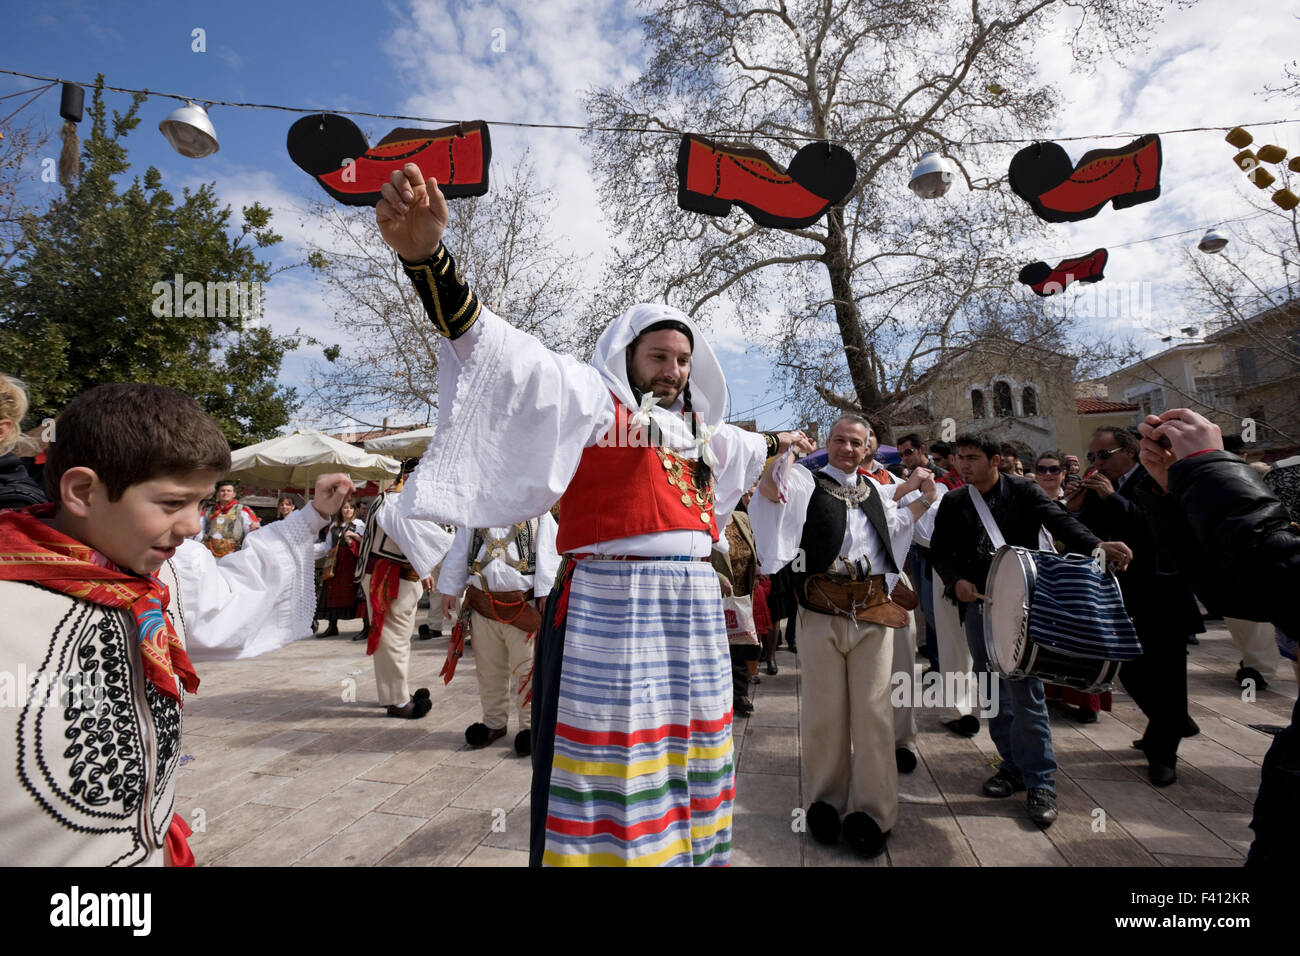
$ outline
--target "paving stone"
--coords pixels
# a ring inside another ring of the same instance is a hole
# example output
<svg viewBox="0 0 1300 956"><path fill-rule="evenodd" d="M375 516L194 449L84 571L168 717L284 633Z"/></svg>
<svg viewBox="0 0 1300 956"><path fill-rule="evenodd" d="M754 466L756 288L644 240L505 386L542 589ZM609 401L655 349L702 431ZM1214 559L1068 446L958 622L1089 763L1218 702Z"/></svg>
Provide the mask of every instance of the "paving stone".
<svg viewBox="0 0 1300 956"><path fill-rule="evenodd" d="M404 842L380 860L380 866L457 866L478 847L479 843L490 831L493 817L490 812L448 807L426 822Z"/></svg>
<svg viewBox="0 0 1300 956"><path fill-rule="evenodd" d="M284 866L303 857L388 797L397 789L396 785L355 780L305 809L300 810L264 832L258 839L235 850L222 860L223 865L242 866Z"/></svg>
<svg viewBox="0 0 1300 956"><path fill-rule="evenodd" d="M1214 868L1235 867L1239 865L1223 858L1157 853L1154 858L1163 866L1172 867L1205 867Z"/></svg>
<svg viewBox="0 0 1300 956"><path fill-rule="evenodd" d="M798 866L801 858L799 834L793 829L795 809L799 809L799 780L793 775L739 772L736 776L736 798L733 809L733 848L731 861L733 866Z"/></svg>
<svg viewBox="0 0 1300 956"><path fill-rule="evenodd" d="M493 817L491 831L483 838L482 845L506 850L523 851L526 855L529 849L530 831L530 800L526 797L521 803L508 813L503 824L498 821L500 817Z"/></svg>
<svg viewBox="0 0 1300 956"><path fill-rule="evenodd" d="M1073 780L1070 774L1060 773L1057 778L1058 819L1044 833L1071 866L1155 866L1154 857L1116 820Z"/></svg>
<svg viewBox="0 0 1300 956"><path fill-rule="evenodd" d="M379 809L383 812L401 814L429 819L436 815L483 775L484 771L478 769L448 765L444 763L435 767L416 781L404 787L394 787L398 792L384 803Z"/></svg>
<svg viewBox="0 0 1300 956"><path fill-rule="evenodd" d="M503 809L507 812L515 807L529 792L532 780L531 759L511 754L479 778L452 801L452 805L467 809L487 810L493 812Z"/></svg>
<svg viewBox="0 0 1300 956"><path fill-rule="evenodd" d="M1256 794L1260 783L1260 768L1258 763L1231 750L1211 739L1199 736L1185 739L1181 742L1178 753L1179 762L1194 766L1227 788L1243 794Z"/></svg>
<svg viewBox="0 0 1300 956"><path fill-rule="evenodd" d="M1236 858L1237 853L1200 823L1185 813L1179 812L1179 808L1147 784L1135 781L1081 780L1078 785L1107 813L1108 818L1115 820L1149 852ZM1172 791L1179 783L1165 789Z"/></svg>
<svg viewBox="0 0 1300 956"><path fill-rule="evenodd" d="M1254 838L1254 832L1249 825L1253 814L1249 812L1233 813L1206 811L1188 811L1190 815L1230 846L1238 850L1242 857L1245 857Z"/></svg>
<svg viewBox="0 0 1300 956"><path fill-rule="evenodd" d="M737 766L738 771L750 773L768 773L794 775L799 773L799 736L797 730L792 732L789 728L767 727L747 727L742 759Z"/></svg>
<svg viewBox="0 0 1300 956"><path fill-rule="evenodd" d="M485 845L480 845L463 860L460 865L466 867L527 867L529 859L528 851L514 850Z"/></svg>
<svg viewBox="0 0 1300 956"><path fill-rule="evenodd" d="M267 790L258 798L258 802L279 806L302 809L309 806L358 777L387 758L386 754L365 752L347 752L333 757L326 763L296 777L290 777L277 787Z"/></svg>
<svg viewBox="0 0 1300 956"><path fill-rule="evenodd" d="M372 866L404 841L423 824L419 818L375 812L371 812L353 823L302 858L299 864L315 866Z"/></svg>
<svg viewBox="0 0 1300 956"><path fill-rule="evenodd" d="M892 866L978 866L978 862L965 835L947 807L923 803L900 803L898 822L890 834L887 846L889 860Z"/></svg>
<svg viewBox="0 0 1300 956"><path fill-rule="evenodd" d="M209 820L214 820L226 813L246 803L259 802L261 796L293 778L248 772L244 772L195 794L182 803L178 796L176 804L177 810L185 817L196 808L203 808Z"/></svg>
<svg viewBox="0 0 1300 956"><path fill-rule="evenodd" d="M224 855L256 839L258 835L291 815L295 811L288 808L245 803L218 818L205 820L205 831L195 830L189 841L197 866L224 865L221 860ZM181 813L192 827L197 823L191 814Z"/></svg>
<svg viewBox="0 0 1300 956"><path fill-rule="evenodd" d="M956 821L969 843L980 866L1068 866L1066 859L1044 833L1024 815L1024 802L1016 801L1021 813L1015 817L976 815L958 815Z"/></svg>
<svg viewBox="0 0 1300 956"><path fill-rule="evenodd" d="M1216 742L1238 754L1249 757L1262 758L1272 743L1273 737L1232 720L1211 714L1197 719L1202 731L1200 736Z"/></svg>

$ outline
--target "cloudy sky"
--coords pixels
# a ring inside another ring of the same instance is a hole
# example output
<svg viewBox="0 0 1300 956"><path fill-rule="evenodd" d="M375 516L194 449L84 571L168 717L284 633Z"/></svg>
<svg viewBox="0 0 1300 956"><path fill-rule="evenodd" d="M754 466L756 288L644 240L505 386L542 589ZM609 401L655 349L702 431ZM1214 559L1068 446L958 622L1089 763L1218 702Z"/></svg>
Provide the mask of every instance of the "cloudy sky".
<svg viewBox="0 0 1300 956"><path fill-rule="evenodd" d="M103 72L109 84L186 94L205 99L501 121L583 124L582 91L636 77L643 55L636 6L628 0L543 0L516 2L264 3L85 3L47 0L11 8L0 44L0 68L81 81ZM1146 51L1087 75L1073 74L1063 45L1040 44L1041 76L1059 86L1066 101L1055 135L1074 136L1228 125L1300 116L1300 102L1263 99L1263 86L1279 84L1300 43L1300 21L1259 0L1203 0L1191 10L1171 10ZM1031 250L1035 259L1112 247L1105 286L1133 288L1151 308L1149 317L1096 316L1095 321L1159 347L1159 336L1188 323L1177 273L1179 256L1206 226L1248 214L1245 179L1229 162L1233 152L1218 131L1165 136L1162 197L1156 202L1053 228L1056 248ZM221 197L236 208L257 201L271 208L285 241L274 255L278 265L300 260L315 226L306 207L324 193L289 161L283 141L294 114L216 107L210 113L222 143L219 154L191 161L169 150L156 125L178 103L155 97L142 107L143 122L127 141L136 168L157 165L171 191L213 180ZM608 222L597 201L587 150L577 132L497 126L493 126L494 163L507 167L526 145L532 148L541 180L557 192L556 232L595 269L609 244ZM345 341L311 273L299 268L279 275L266 291L266 315L278 330L304 329L329 342ZM717 328L713 337L733 387L733 413L763 405L771 388L771 365L760 349L730 330ZM1249 127L1259 143L1272 142L1300 152L1300 124ZM305 348L287 358L282 378L301 385L320 353ZM23 112L57 131L57 88ZM790 411L777 403L757 412L761 427L788 426ZM36 86L33 81L0 74L0 95ZM1071 156L1121 140L1067 143ZM33 168L33 197L53 196ZM1125 243L1189 229L1195 234L1152 242ZM359 120L380 135L396 122ZM195 52L194 30L203 29L205 51ZM110 106L123 107L128 97L110 93ZM1 101L0 117L22 97ZM961 202L956 190L944 202Z"/></svg>

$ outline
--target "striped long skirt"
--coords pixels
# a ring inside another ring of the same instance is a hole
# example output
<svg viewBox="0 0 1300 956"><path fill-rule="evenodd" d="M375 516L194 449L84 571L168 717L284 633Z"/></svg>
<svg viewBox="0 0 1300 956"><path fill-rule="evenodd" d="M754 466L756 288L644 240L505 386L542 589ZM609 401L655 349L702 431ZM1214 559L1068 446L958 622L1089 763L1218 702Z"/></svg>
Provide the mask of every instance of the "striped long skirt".
<svg viewBox="0 0 1300 956"><path fill-rule="evenodd" d="M587 559L575 562L553 590L536 647L532 726L534 735L530 865L727 865L730 857L734 786L731 667L716 574L708 563L677 561L604 561Z"/></svg>

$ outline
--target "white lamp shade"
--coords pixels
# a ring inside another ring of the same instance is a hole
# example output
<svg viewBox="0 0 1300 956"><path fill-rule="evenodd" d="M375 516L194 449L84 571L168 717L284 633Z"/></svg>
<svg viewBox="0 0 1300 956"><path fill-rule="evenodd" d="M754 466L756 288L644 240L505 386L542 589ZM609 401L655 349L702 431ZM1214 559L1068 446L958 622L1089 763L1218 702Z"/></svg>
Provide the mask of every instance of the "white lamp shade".
<svg viewBox="0 0 1300 956"><path fill-rule="evenodd" d="M933 199L941 197L948 191L955 176L950 164L935 152L925 152L912 173L908 187L919 197L925 199Z"/></svg>
<svg viewBox="0 0 1300 956"><path fill-rule="evenodd" d="M219 147L215 129L204 109L192 103L188 103L169 114L159 125L159 129L172 147L181 155L192 158L202 158L217 152Z"/></svg>
<svg viewBox="0 0 1300 956"><path fill-rule="evenodd" d="M1198 244L1197 248L1204 253L1209 254L1216 254L1226 247L1229 241L1227 237L1218 232L1214 229L1209 229L1204 235Z"/></svg>

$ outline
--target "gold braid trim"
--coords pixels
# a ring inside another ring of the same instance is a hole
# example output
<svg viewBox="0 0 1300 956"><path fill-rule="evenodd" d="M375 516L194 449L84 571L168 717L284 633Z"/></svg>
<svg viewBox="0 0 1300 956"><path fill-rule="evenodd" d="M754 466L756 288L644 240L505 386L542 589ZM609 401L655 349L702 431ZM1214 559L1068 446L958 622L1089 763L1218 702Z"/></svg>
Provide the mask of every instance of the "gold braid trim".
<svg viewBox="0 0 1300 956"><path fill-rule="evenodd" d="M481 311L481 304L457 267L451 254L441 244L433 256L421 262L412 263L400 257L404 270L412 282L427 313L440 334L454 340L464 334L477 320Z"/></svg>

